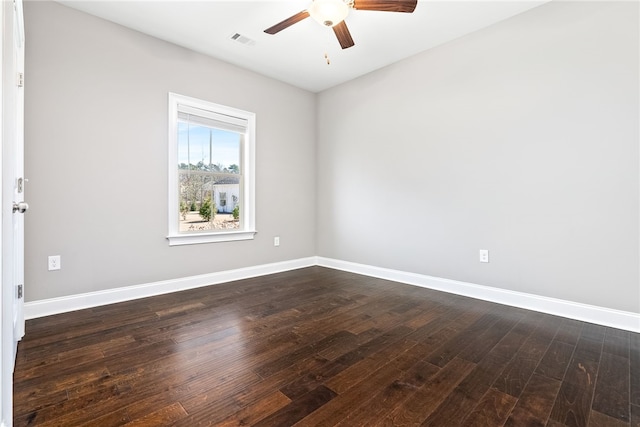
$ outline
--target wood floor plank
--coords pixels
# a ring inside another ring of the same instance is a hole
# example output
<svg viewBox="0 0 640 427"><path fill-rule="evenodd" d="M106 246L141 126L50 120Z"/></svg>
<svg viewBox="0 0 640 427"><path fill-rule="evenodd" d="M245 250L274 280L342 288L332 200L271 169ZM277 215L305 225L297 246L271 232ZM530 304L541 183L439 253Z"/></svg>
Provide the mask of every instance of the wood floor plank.
<svg viewBox="0 0 640 427"><path fill-rule="evenodd" d="M317 355L328 360L334 360L354 350L377 335L382 332L373 328L356 335L351 332L344 330L345 336L330 343L323 349L319 349L316 351Z"/></svg>
<svg viewBox="0 0 640 427"><path fill-rule="evenodd" d="M282 394L277 388L291 379L287 377L278 379L287 372L284 371L265 380L248 383L236 380L227 387L209 389L203 392L193 394L189 396L184 396L180 401L190 415L185 421L184 426L193 425L196 421L214 423L221 422L248 408L258 408L262 406L253 406L276 393ZM244 411L242 417L255 417L248 412ZM264 418L255 416L258 419Z"/></svg>
<svg viewBox="0 0 640 427"><path fill-rule="evenodd" d="M598 369L598 365L602 353L603 335L599 335L594 339L591 334L587 333L589 326L596 326L594 325L586 324L582 334L578 342L564 379L575 384L594 384Z"/></svg>
<svg viewBox="0 0 640 427"><path fill-rule="evenodd" d="M166 426L171 425L177 421L187 416L186 412L179 403L175 403L161 408L147 415L138 418L134 418L134 420L126 424L127 427L136 427L159 426ZM129 415L130 419L133 416Z"/></svg>
<svg viewBox="0 0 640 427"><path fill-rule="evenodd" d="M62 359L60 353L54 362L41 364L30 369L26 370L20 372L20 380L26 381L44 377L50 375L51 371L57 371L56 367L60 367L60 370L64 370L66 366L78 366L83 365L86 363L94 363L105 358L102 350L95 348L86 348L78 352L76 356L72 357L66 356Z"/></svg>
<svg viewBox="0 0 640 427"><path fill-rule="evenodd" d="M490 388L478 404L465 419L461 426L468 427L499 426L503 425L512 409L518 400L512 396Z"/></svg>
<svg viewBox="0 0 640 427"><path fill-rule="evenodd" d="M592 394L591 390L583 388L579 385L569 382L563 382L560 389L555 403L550 415L551 419L559 423L570 426L584 426L588 425L590 413L589 407L591 402Z"/></svg>
<svg viewBox="0 0 640 427"><path fill-rule="evenodd" d="M607 327L599 325L592 323L585 323L581 332L580 339L586 339L602 343L604 339Z"/></svg>
<svg viewBox="0 0 640 427"><path fill-rule="evenodd" d="M457 393L451 396L451 399L458 399L458 403L444 406L438 409L441 413L439 417L446 417L446 413L452 408L460 409L462 405L470 412L473 408L487 392L491 386L518 352L522 346L527 340L533 329L527 331L516 327L509 331L498 344L494 346L491 350L473 369L461 382L456 389Z"/></svg>
<svg viewBox="0 0 640 427"><path fill-rule="evenodd" d="M631 419L630 426L633 427L640 427L640 406L635 405L631 405Z"/></svg>
<svg viewBox="0 0 640 427"><path fill-rule="evenodd" d="M254 424L255 427L282 426L291 426L328 402L336 396L335 392L324 386L320 385L306 394L291 402L287 405L269 416Z"/></svg>
<svg viewBox="0 0 640 427"><path fill-rule="evenodd" d="M125 375L116 376L116 382L107 382L107 386L98 388L92 394L81 393L76 397L61 405L47 407L38 412L39 417L46 419L55 418L63 425L71 420L80 420L85 422L103 414L118 410L138 401L158 396L163 396L169 401L199 393L204 393L214 387L218 393L223 393L229 389L229 385L242 387L258 380L257 376L251 372L240 372L234 377L224 370L211 369L208 365L202 363L188 369L183 366L168 365L166 369L161 369L156 366L142 366ZM165 389L164 384L174 384L177 379L181 379L180 389L169 387L162 394L158 395L158 388ZM171 396L177 389L178 395ZM148 375L149 371L155 375Z"/></svg>
<svg viewBox="0 0 640 427"><path fill-rule="evenodd" d="M473 323L433 352L427 359L431 363L441 367L444 366L455 357L483 332L491 327L500 319L496 313L490 312L485 314Z"/></svg>
<svg viewBox="0 0 640 427"><path fill-rule="evenodd" d="M369 400L363 403L355 410L337 424L337 426L349 427L356 424L363 425L372 425L377 421L381 419L398 407L430 379L441 369L425 361L421 361L412 366L410 369L404 372L395 380L389 384L376 394L370 389L369 394L374 396Z"/></svg>
<svg viewBox="0 0 640 427"><path fill-rule="evenodd" d="M228 427L253 425L265 418L280 410L292 402L282 392L276 391L253 403L247 406L223 420L215 424L219 427Z"/></svg>
<svg viewBox="0 0 640 427"><path fill-rule="evenodd" d="M516 329L512 329L491 350L470 372L446 398L438 408L420 425L429 426L454 425L461 425L466 416L472 414L477 410L479 411L470 422L475 423L481 423L484 417L490 417L486 411L488 407L478 407L484 403L482 399L487 397L491 385L503 370L506 362L512 359L514 353L508 353L504 349L519 349L526 339ZM498 411L491 416L494 420L501 419L503 423L517 399L513 396L509 398L499 398L500 405L494 408ZM494 390L488 397L498 397L498 393L507 394ZM497 403L493 398L491 402ZM483 404L488 405L490 401Z"/></svg>
<svg viewBox="0 0 640 427"><path fill-rule="evenodd" d="M575 346L561 341L554 340L549 347L543 357L536 369L536 372L547 377L559 380L563 379L568 365L574 352Z"/></svg>
<svg viewBox="0 0 640 427"><path fill-rule="evenodd" d="M216 388L194 394L190 396L183 396L180 401L189 414L205 413L219 414L217 419L222 420L276 392L281 393L278 389L289 383L300 376L312 371L325 364L326 360L319 358L311 358L303 361L287 370L282 371L266 379L244 384L240 384L236 387L224 389Z"/></svg>
<svg viewBox="0 0 640 427"><path fill-rule="evenodd" d="M62 405L69 400L69 396L67 390L63 389L58 391L39 394L34 393L33 395L28 396L28 398L19 400L14 400L14 425L33 425L41 412L46 408Z"/></svg>
<svg viewBox="0 0 640 427"><path fill-rule="evenodd" d="M403 340L396 345L388 347L372 355L357 362L326 381L325 384L337 393L341 394L360 382L371 373L386 365L391 361L415 347L417 343L410 340Z"/></svg>
<svg viewBox="0 0 640 427"><path fill-rule="evenodd" d="M585 324L559 391L558 396L551 413L550 418L556 421L570 425L588 425L592 402L602 349L602 345L604 338L604 327L590 324Z"/></svg>
<svg viewBox="0 0 640 427"><path fill-rule="evenodd" d="M102 416L110 414L112 410L108 409L104 411L87 412L86 408L91 406L97 402L101 402L103 405L117 398L119 390L115 387L110 389L103 389L94 395L90 399L82 400L76 399L45 407L42 409L14 418L14 425L18 426L23 425L40 425L44 426L49 425L70 425L83 423ZM117 416L118 419L125 419L129 421L125 413Z"/></svg>
<svg viewBox="0 0 640 427"><path fill-rule="evenodd" d="M269 362L258 367L256 371L262 378L266 378L300 360L310 356L317 352L321 352L326 349L337 343L343 342L347 340L353 340L355 335L346 331L340 331L325 338L315 343L295 349L295 350L275 360Z"/></svg>
<svg viewBox="0 0 640 427"><path fill-rule="evenodd" d="M58 420L43 425L47 427L71 426L76 425L84 427L120 426L126 425L133 421L126 415L126 409L122 409L100 416L95 416L88 421L81 424L59 424Z"/></svg>
<svg viewBox="0 0 640 427"><path fill-rule="evenodd" d="M403 406L396 409L386 417L379 421L375 425L395 426L402 425L420 425L446 398L463 378L465 378L475 365L471 362L462 359L454 358L414 393L407 400Z"/></svg>
<svg viewBox="0 0 640 427"><path fill-rule="evenodd" d="M605 336L603 344L603 352L609 353L624 358L629 358L630 332L608 327L605 332Z"/></svg>
<svg viewBox="0 0 640 427"><path fill-rule="evenodd" d="M290 398L294 399L304 394L338 374L352 365L364 359L374 353L382 350L389 346L394 344L407 335L413 330L404 326L399 326L363 344L359 347L322 367L320 371L316 373L302 377L281 389L282 392Z"/></svg>
<svg viewBox="0 0 640 427"><path fill-rule="evenodd" d="M355 410L357 409L359 404L367 401L375 391L383 389L388 384L401 375L401 371L394 367L394 368L375 371L363 379L352 388L352 392L338 395L331 401L297 423L295 427L332 426L337 424Z"/></svg>
<svg viewBox="0 0 640 427"><path fill-rule="evenodd" d="M600 413L596 411L592 411L591 414L588 427L629 427L629 423L618 419L612 418L606 415Z"/></svg>
<svg viewBox="0 0 640 427"><path fill-rule="evenodd" d="M464 393L459 387L455 387L437 407L434 411L430 413L426 419L418 425L423 426L437 427L445 425L458 426L462 423L466 416L470 415L473 410L477 405L477 401Z"/></svg>
<svg viewBox="0 0 640 427"><path fill-rule="evenodd" d="M415 315L411 316L405 321L405 325L416 330L434 321L444 315L448 310L443 306L429 302L428 304L423 302L421 306L417 307L415 311Z"/></svg>
<svg viewBox="0 0 640 427"><path fill-rule="evenodd" d="M501 374L495 381L493 386L498 390L511 395L515 397L519 397L549 346L550 342L550 337L545 333L541 334L533 333L522 346L515 357L509 362Z"/></svg>
<svg viewBox="0 0 640 427"><path fill-rule="evenodd" d="M630 334L630 345L629 349L630 365L630 402L634 405L640 406L640 334Z"/></svg>
<svg viewBox="0 0 640 427"><path fill-rule="evenodd" d="M312 267L26 321L26 337L19 343L14 380L14 426L194 426L202 425L315 426L431 425L451 427L459 425L520 426L640 427L640 334L577 321L322 267Z"/></svg>
<svg viewBox="0 0 640 427"><path fill-rule="evenodd" d="M41 401L41 396L57 393L61 390L65 390L100 379L110 374L106 367L101 364L92 364L88 368L87 364L76 367L70 367L59 371L51 378L44 379L40 378L29 379L14 385L14 401L19 402L30 402L33 398L37 401Z"/></svg>
<svg viewBox="0 0 640 427"><path fill-rule="evenodd" d="M598 378L594 393L592 408L593 410L625 422L629 422L630 418L629 395L629 359L626 357L622 357L603 351L598 372Z"/></svg>
<svg viewBox="0 0 640 427"><path fill-rule="evenodd" d="M498 342L500 342L504 337L515 325L520 318L524 317L524 312L519 312L518 315L513 318L501 318L490 328L478 335L478 337L472 341L460 352L459 357L477 363L485 357Z"/></svg>
<svg viewBox="0 0 640 427"><path fill-rule="evenodd" d="M264 397L273 393L277 390L280 394L280 389L300 377L308 374L311 372L317 372L317 370L326 365L329 361L319 356L315 356L301 361L291 366L286 370L281 371L277 374L253 384L249 385L235 394L227 396L240 407L244 407L264 398ZM198 409L192 406L190 412L194 412Z"/></svg>
<svg viewBox="0 0 640 427"><path fill-rule="evenodd" d="M505 427L536 426L545 426L549 417L560 388L561 381L554 379L535 373L528 382L505 424Z"/></svg>
<svg viewBox="0 0 640 427"><path fill-rule="evenodd" d="M570 319L559 319L560 323L559 327L555 336L554 340L566 343L567 344L575 346L579 338L585 323L576 320Z"/></svg>

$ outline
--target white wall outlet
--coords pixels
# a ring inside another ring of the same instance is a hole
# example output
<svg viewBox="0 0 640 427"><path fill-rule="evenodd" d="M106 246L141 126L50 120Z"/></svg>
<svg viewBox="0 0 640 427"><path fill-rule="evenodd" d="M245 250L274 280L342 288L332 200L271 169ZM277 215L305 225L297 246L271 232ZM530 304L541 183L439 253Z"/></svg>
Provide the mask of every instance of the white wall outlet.
<svg viewBox="0 0 640 427"><path fill-rule="evenodd" d="M481 249L480 251L479 249L479 261L482 263L489 263L489 251L485 249Z"/></svg>
<svg viewBox="0 0 640 427"><path fill-rule="evenodd" d="M280 239L277 235L275 238L274 236L274 246L276 247L280 245Z"/></svg>
<svg viewBox="0 0 640 427"><path fill-rule="evenodd" d="M60 270L61 268L61 259L60 255L57 255L53 256L49 256L48 259L48 270L51 271L56 270Z"/></svg>

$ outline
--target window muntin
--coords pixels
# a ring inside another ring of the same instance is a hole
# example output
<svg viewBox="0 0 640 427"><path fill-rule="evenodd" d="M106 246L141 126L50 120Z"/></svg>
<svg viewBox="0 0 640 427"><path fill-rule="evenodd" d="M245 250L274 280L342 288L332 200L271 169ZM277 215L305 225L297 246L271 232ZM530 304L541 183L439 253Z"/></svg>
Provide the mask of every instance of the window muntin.
<svg viewBox="0 0 640 427"><path fill-rule="evenodd" d="M250 239L255 235L254 222L254 146L255 114L175 94L169 94L169 190L169 241L171 245Z"/></svg>

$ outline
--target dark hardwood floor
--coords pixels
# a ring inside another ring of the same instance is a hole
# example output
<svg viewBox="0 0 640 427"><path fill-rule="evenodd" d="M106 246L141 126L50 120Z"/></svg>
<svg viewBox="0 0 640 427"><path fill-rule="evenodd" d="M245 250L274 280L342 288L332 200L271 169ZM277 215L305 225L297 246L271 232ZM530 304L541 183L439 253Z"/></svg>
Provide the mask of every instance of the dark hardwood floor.
<svg viewBox="0 0 640 427"><path fill-rule="evenodd" d="M273 275L27 321L25 339L19 344L14 391L14 425L69 426L189 426L376 426L640 426L640 335L633 333L319 267L313 267Z"/></svg>

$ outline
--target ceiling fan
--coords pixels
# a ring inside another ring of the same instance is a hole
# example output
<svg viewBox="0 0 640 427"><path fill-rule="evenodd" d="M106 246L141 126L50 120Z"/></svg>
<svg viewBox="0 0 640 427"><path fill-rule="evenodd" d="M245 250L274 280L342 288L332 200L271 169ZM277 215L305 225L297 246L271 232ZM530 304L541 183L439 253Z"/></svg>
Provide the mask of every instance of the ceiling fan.
<svg viewBox="0 0 640 427"><path fill-rule="evenodd" d="M350 9L380 11L413 13L417 4L417 0L313 0L309 8L298 13L264 30L268 34L275 34L310 16L322 25L332 28L342 48L347 49L355 44L344 20L348 14Z"/></svg>

